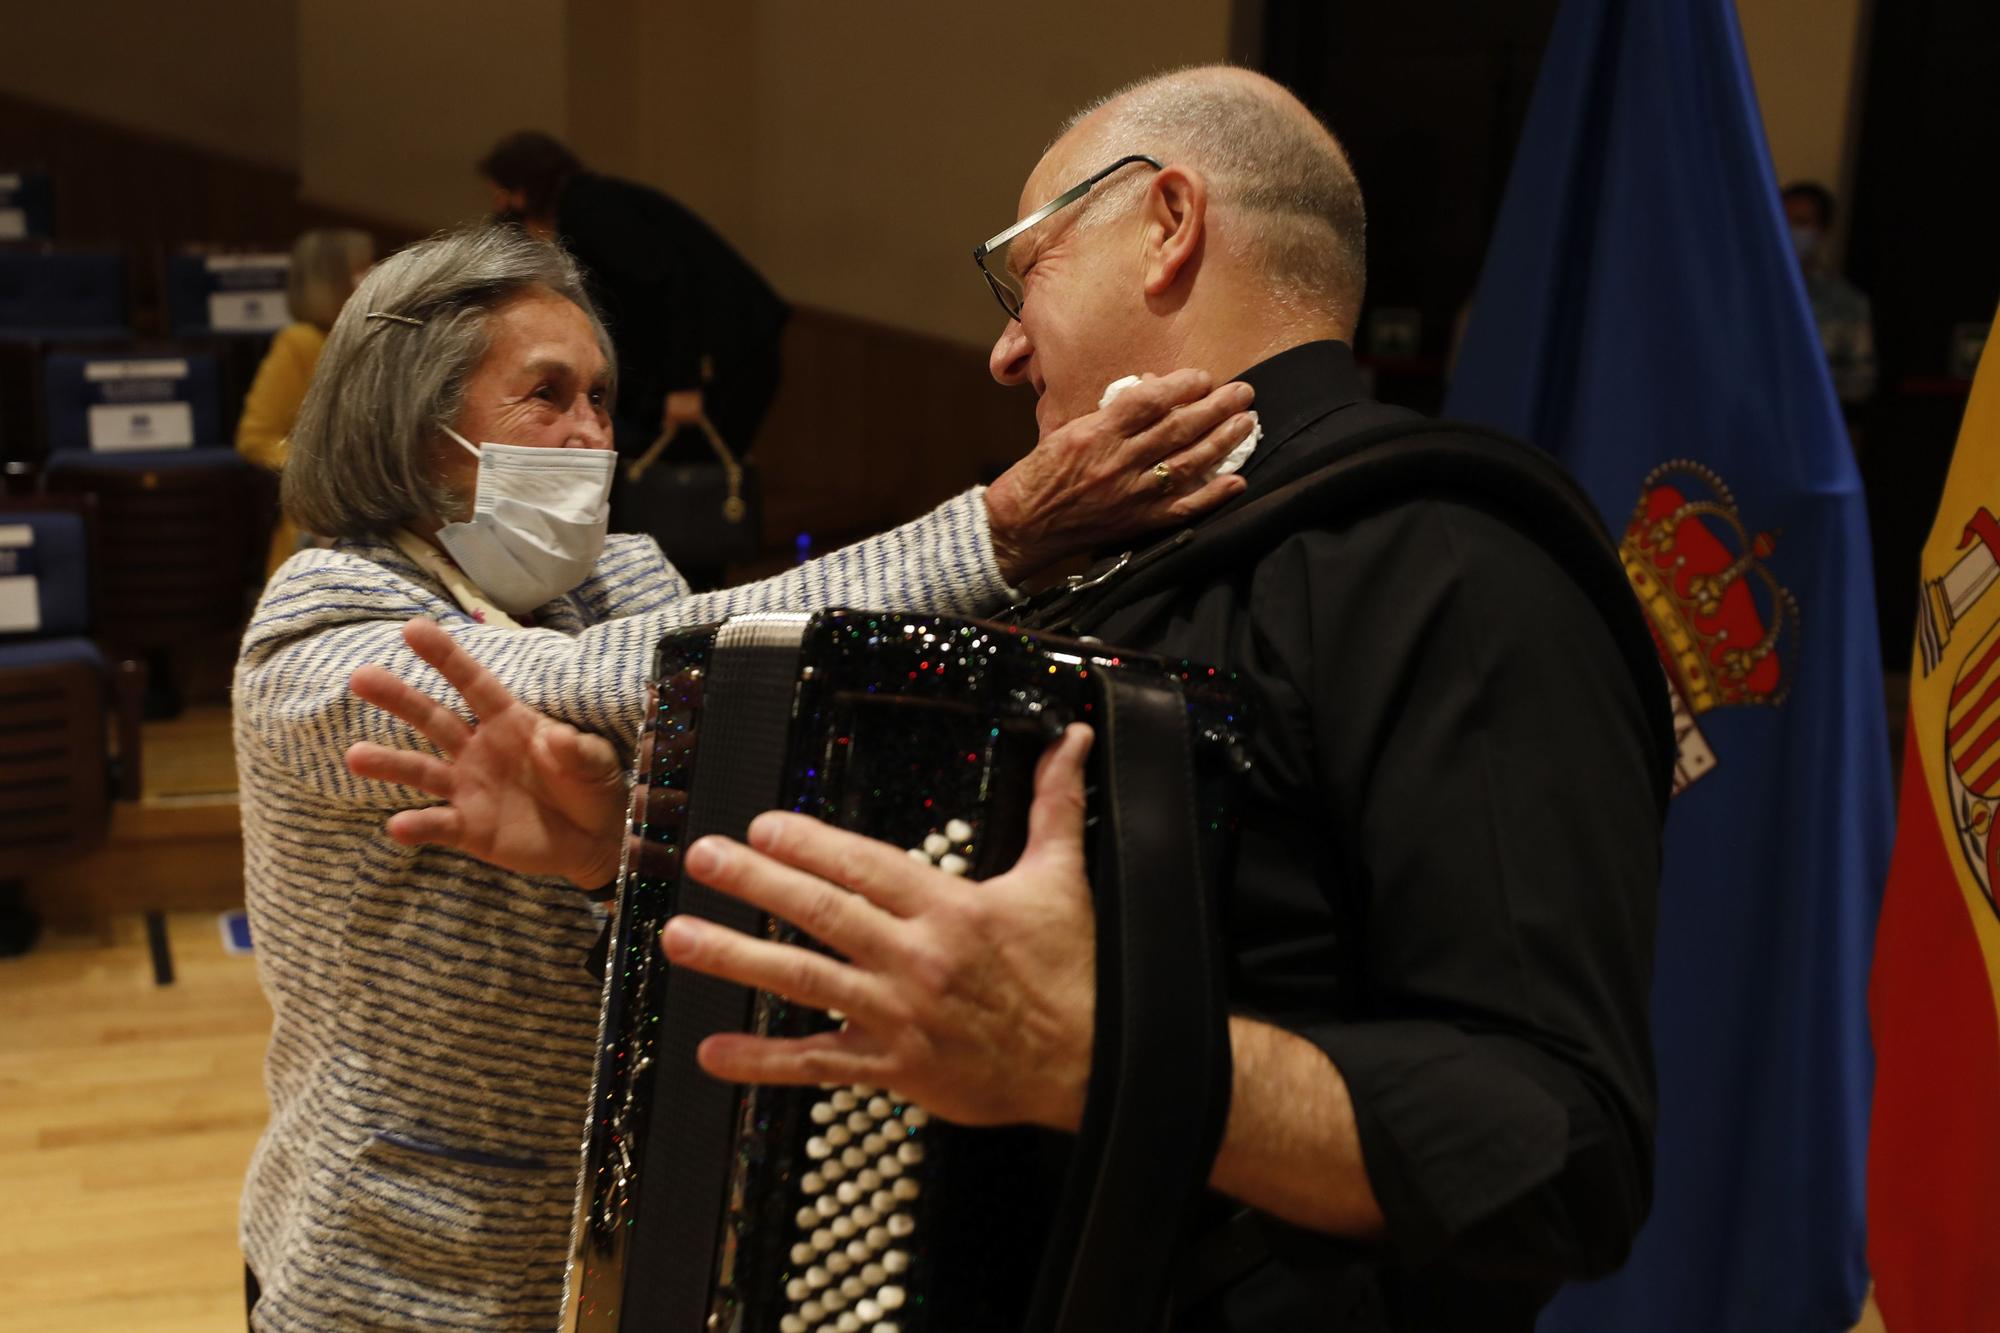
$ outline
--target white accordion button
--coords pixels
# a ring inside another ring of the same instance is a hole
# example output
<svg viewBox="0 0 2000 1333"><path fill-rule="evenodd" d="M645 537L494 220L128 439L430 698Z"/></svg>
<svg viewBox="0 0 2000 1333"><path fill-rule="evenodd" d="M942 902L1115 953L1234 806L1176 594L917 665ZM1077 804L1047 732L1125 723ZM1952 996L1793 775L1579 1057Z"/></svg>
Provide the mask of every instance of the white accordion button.
<svg viewBox="0 0 2000 1333"><path fill-rule="evenodd" d="M870 1333L901 1333L900 1326L895 1323L886 1321L876 1325Z"/></svg>
<svg viewBox="0 0 2000 1333"><path fill-rule="evenodd" d="M806 1195L814 1195L822 1193L826 1187L826 1182L818 1172L809 1172L801 1179L801 1188Z"/></svg>
<svg viewBox="0 0 2000 1333"><path fill-rule="evenodd" d="M810 1293L810 1288L803 1278L792 1278L786 1286L786 1294L789 1299L795 1301L803 1301Z"/></svg>
<svg viewBox="0 0 2000 1333"><path fill-rule="evenodd" d="M906 1108L902 1117L903 1123L910 1128L920 1128L927 1124L930 1118L927 1112L920 1107L912 1105Z"/></svg>
<svg viewBox="0 0 2000 1333"><path fill-rule="evenodd" d="M864 1236L850 1241L847 1245L845 1252L847 1258L856 1264L867 1264L873 1252ZM879 1282L879 1279L866 1279L866 1269L864 1269L864 1281Z"/></svg>
<svg viewBox="0 0 2000 1333"><path fill-rule="evenodd" d="M831 1279L830 1275L824 1267L815 1264L806 1271L805 1280L809 1287L815 1289L822 1288L828 1285Z"/></svg>
<svg viewBox="0 0 2000 1333"><path fill-rule="evenodd" d="M841 1088L834 1092L831 1099L832 1106L837 1111L845 1113L854 1109L858 1104L858 1100L851 1088Z"/></svg>
<svg viewBox="0 0 2000 1333"><path fill-rule="evenodd" d="M856 1177L856 1182L862 1189L872 1191L882 1188L883 1181L879 1172L871 1168L861 1170Z"/></svg>
<svg viewBox="0 0 2000 1333"><path fill-rule="evenodd" d="M879 1190L871 1196L870 1207L878 1213L886 1215L894 1211L896 1200L900 1195L889 1190ZM898 1188L904 1182L898 1181Z"/></svg>
<svg viewBox="0 0 2000 1333"><path fill-rule="evenodd" d="M930 858L934 859L944 856L951 848L952 841L946 834L933 832L926 837L923 844L923 849Z"/></svg>
<svg viewBox="0 0 2000 1333"><path fill-rule="evenodd" d="M893 1178L901 1175L903 1171L903 1164L893 1155L885 1154L875 1162L875 1169L884 1177Z"/></svg>
<svg viewBox="0 0 2000 1333"><path fill-rule="evenodd" d="M905 1299L905 1293L902 1287L894 1285L890 1285L881 1288L876 1298L883 1308L891 1311L899 1309L903 1306Z"/></svg>
<svg viewBox="0 0 2000 1333"><path fill-rule="evenodd" d="M889 1232L885 1227L878 1225L869 1228L866 1235L867 1242L873 1248L878 1250L886 1247L890 1239ZM888 1270L893 1273L899 1271L892 1267Z"/></svg>
<svg viewBox="0 0 2000 1333"><path fill-rule="evenodd" d="M886 1120L890 1118L893 1108L887 1099L877 1095L869 1100L866 1107L867 1113L878 1120Z"/></svg>
<svg viewBox="0 0 2000 1333"><path fill-rule="evenodd" d="M846 1274L854 1267L852 1262L842 1251L836 1250L827 1256L825 1267L830 1275L841 1276Z"/></svg>
<svg viewBox="0 0 2000 1333"><path fill-rule="evenodd" d="M803 1242L792 1245L790 1251L791 1262L796 1265L809 1265L816 1256L817 1252L813 1246L808 1243Z"/></svg>
<svg viewBox="0 0 2000 1333"><path fill-rule="evenodd" d="M856 1184L851 1181L842 1181L835 1190L836 1197L842 1204L852 1206L861 1198L861 1192Z"/></svg>
<svg viewBox="0 0 2000 1333"><path fill-rule="evenodd" d="M876 1210L865 1205L855 1209L851 1215L857 1227L865 1229L874 1225L880 1220Z"/></svg>
<svg viewBox="0 0 2000 1333"><path fill-rule="evenodd" d="M886 1280L887 1272L880 1263L868 1263L861 1271L862 1280L871 1287L879 1286Z"/></svg>
<svg viewBox="0 0 2000 1333"><path fill-rule="evenodd" d="M815 1161L827 1159L832 1150L826 1138L818 1136L809 1137L806 1147L807 1155Z"/></svg>
<svg viewBox="0 0 2000 1333"><path fill-rule="evenodd" d="M841 1147L851 1142L854 1136L852 1132L845 1124L836 1124L828 1128L824 1139L831 1147Z"/></svg>
<svg viewBox="0 0 2000 1333"><path fill-rule="evenodd" d="M880 1133L872 1133L863 1139L860 1145L862 1151L867 1154L880 1154L888 1147L888 1139Z"/></svg>
<svg viewBox="0 0 2000 1333"><path fill-rule="evenodd" d="M835 1242L832 1232L824 1227L818 1227L811 1233L810 1242L816 1252L823 1252L832 1248Z"/></svg>
<svg viewBox="0 0 2000 1333"><path fill-rule="evenodd" d="M907 1202L914 1200L919 1196L920 1188L917 1180L907 1177L903 1177L894 1182L892 1191L895 1201Z"/></svg>
<svg viewBox="0 0 2000 1333"><path fill-rule="evenodd" d="M938 862L938 868L948 875L963 877L968 873L970 868L970 862L964 857L955 853L944 855Z"/></svg>
<svg viewBox="0 0 2000 1333"><path fill-rule="evenodd" d="M857 1232L855 1220L849 1215L843 1214L831 1220L830 1229L835 1237L841 1241L845 1241L852 1238Z"/></svg>
<svg viewBox="0 0 2000 1333"><path fill-rule="evenodd" d="M887 1226L890 1235L895 1238L902 1239L909 1237L914 1231L914 1221L906 1214L897 1213L888 1219Z"/></svg>
<svg viewBox="0 0 2000 1333"><path fill-rule="evenodd" d="M808 1300L800 1307L799 1314L809 1325L816 1324L824 1318L826 1313L821 1303L815 1300Z"/></svg>
<svg viewBox="0 0 2000 1333"><path fill-rule="evenodd" d="M848 1276L842 1281L840 1289L844 1295L850 1299L862 1298L867 1289L857 1276Z"/></svg>
<svg viewBox="0 0 2000 1333"><path fill-rule="evenodd" d="M881 1307L874 1299L864 1299L857 1303L854 1312L862 1321L879 1321L883 1312Z"/></svg>
<svg viewBox="0 0 2000 1333"><path fill-rule="evenodd" d="M882 1261L885 1271L890 1275L900 1275L909 1269L910 1258L907 1252L900 1250L890 1250L883 1257Z"/></svg>
<svg viewBox="0 0 2000 1333"><path fill-rule="evenodd" d="M823 1126L831 1123L837 1114L829 1101L820 1101L813 1105L810 1112L810 1116L814 1123Z"/></svg>
<svg viewBox="0 0 2000 1333"><path fill-rule="evenodd" d="M853 1311L848 1311L841 1314L835 1326L836 1333L860 1333L862 1322Z"/></svg>
<svg viewBox="0 0 2000 1333"><path fill-rule="evenodd" d="M779 1322L780 1333L808 1333L809 1325L796 1313L784 1315Z"/></svg>
<svg viewBox="0 0 2000 1333"><path fill-rule="evenodd" d="M849 1115L846 1123L849 1130L856 1134L865 1134L874 1128L876 1120L881 1116L872 1116L868 1110L856 1110ZM881 1098L871 1100L870 1106Z"/></svg>
<svg viewBox="0 0 2000 1333"><path fill-rule="evenodd" d="M914 860L928 864L932 861L931 857L922 847L908 849L907 855Z"/></svg>
<svg viewBox="0 0 2000 1333"><path fill-rule="evenodd" d="M897 1157L900 1162L906 1165L913 1165L923 1162L924 1152L922 1144L914 1141L905 1141L897 1147Z"/></svg>
<svg viewBox="0 0 2000 1333"><path fill-rule="evenodd" d="M865 1167L868 1162L868 1155L856 1146L850 1145L843 1150L840 1161L847 1167L857 1169Z"/></svg>
<svg viewBox="0 0 2000 1333"><path fill-rule="evenodd" d="M945 835L949 842L956 844L964 844L971 841L973 834L972 825L961 819L954 819L947 823L945 829Z"/></svg>
<svg viewBox="0 0 2000 1333"><path fill-rule="evenodd" d="M847 1170L846 1166L838 1159L830 1158L820 1165L820 1173L825 1181L832 1182L840 1180Z"/></svg>
<svg viewBox="0 0 2000 1333"><path fill-rule="evenodd" d="M821 1217L830 1219L836 1216L841 1210L837 1201L831 1195L821 1194L815 1202L815 1209Z"/></svg>
<svg viewBox="0 0 2000 1333"><path fill-rule="evenodd" d="M815 1209L809 1205L799 1209L795 1216L795 1224L802 1230L808 1229L816 1225L818 1215Z"/></svg>

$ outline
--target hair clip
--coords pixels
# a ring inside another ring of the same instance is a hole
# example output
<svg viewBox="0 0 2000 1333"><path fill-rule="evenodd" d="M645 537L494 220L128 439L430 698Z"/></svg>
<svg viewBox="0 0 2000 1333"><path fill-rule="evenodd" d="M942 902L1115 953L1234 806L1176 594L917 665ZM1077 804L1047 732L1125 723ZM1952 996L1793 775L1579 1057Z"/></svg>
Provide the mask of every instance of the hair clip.
<svg viewBox="0 0 2000 1333"><path fill-rule="evenodd" d="M404 324L414 327L423 327L423 320L401 314L379 311L365 313L364 320L386 320Z"/></svg>

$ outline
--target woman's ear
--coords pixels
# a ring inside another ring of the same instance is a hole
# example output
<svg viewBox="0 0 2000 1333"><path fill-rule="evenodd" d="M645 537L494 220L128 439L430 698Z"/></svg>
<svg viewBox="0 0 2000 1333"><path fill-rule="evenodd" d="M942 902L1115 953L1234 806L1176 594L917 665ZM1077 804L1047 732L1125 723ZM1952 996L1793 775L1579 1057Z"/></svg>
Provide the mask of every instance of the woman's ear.
<svg viewBox="0 0 2000 1333"><path fill-rule="evenodd" d="M1193 275L1189 265L1198 260L1206 226L1207 184L1200 171L1170 164L1150 180L1144 203L1146 225L1144 232L1145 253L1144 292L1150 299L1165 294L1184 274Z"/></svg>

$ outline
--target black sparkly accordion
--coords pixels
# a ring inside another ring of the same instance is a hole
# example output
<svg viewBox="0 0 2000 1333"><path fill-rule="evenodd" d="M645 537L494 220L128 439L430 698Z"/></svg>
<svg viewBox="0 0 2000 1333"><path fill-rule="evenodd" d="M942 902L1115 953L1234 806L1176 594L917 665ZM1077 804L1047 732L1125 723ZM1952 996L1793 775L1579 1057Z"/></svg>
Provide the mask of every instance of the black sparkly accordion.
<svg viewBox="0 0 2000 1333"><path fill-rule="evenodd" d="M1203 1189L1227 1112L1230 1067L1216 896L1231 833L1230 790L1245 764L1239 705L1225 675L1074 640L948 617L843 611L804 615L757 614L669 636L658 647L650 716L640 741L628 844L609 950L599 1049L566 1292L565 1329L588 1333L1105 1333L1159 1327L1168 1304L1175 1244ZM739 837L762 810L793 809L904 848L979 892L978 881L1010 868L1024 846L1037 760L1066 724L1091 723L1087 851L1098 938L1098 989L1092 1067L1082 1130L1072 1137L1029 1128L970 1129L935 1119L888 1087L746 1088L716 1082L696 1067L696 1045L718 1031L801 1037L836 1025L829 1014L665 963L656 941L669 916L691 912L748 932L819 947L790 926L679 874L681 848L709 832Z"/></svg>

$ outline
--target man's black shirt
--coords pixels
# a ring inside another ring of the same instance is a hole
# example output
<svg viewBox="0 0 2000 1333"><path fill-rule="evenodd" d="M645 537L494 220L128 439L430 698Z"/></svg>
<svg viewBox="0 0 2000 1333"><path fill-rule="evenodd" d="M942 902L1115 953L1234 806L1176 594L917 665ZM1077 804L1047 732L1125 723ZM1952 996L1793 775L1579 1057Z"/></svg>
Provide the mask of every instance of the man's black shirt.
<svg viewBox="0 0 2000 1333"><path fill-rule="evenodd" d="M1655 1090L1647 1020L1661 827L1648 704L1597 607L1543 544L1503 507L1457 492L1396 503L1274 541L1262 558L1116 609L1083 629L1117 645L1233 669L1254 707L1253 758L1226 916L1232 1009L1299 1034L1327 1053L1351 1092L1368 1176L1389 1225L1385 1242L1355 1245L1263 1219L1253 1223L1258 1258L1181 1312L1176 1330L1526 1330L1561 1280L1604 1273L1622 1260L1649 1206ZM1326 342L1298 346L1249 370L1265 438L1245 468L1248 500L1334 460L1359 432L1409 414L1368 401L1347 347Z"/></svg>

